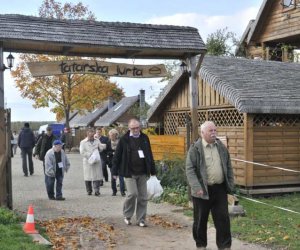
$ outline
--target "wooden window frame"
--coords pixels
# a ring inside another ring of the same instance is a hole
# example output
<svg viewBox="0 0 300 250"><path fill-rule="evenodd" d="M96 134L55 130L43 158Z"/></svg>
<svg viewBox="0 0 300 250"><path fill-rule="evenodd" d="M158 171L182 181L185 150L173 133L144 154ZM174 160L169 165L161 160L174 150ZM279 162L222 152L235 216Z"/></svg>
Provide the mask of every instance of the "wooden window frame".
<svg viewBox="0 0 300 250"><path fill-rule="evenodd" d="M285 6L284 4L284 0L281 0L281 3L280 3L282 6L282 12L290 11L291 10L295 9L297 4L296 2L298 2L298 0L289 0L291 1L289 6Z"/></svg>

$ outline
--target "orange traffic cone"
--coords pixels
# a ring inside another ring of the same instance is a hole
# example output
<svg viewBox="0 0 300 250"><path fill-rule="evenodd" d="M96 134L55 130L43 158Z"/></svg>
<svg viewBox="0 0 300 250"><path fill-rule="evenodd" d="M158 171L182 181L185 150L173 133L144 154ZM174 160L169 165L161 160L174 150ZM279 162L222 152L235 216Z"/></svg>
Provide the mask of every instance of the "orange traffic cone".
<svg viewBox="0 0 300 250"><path fill-rule="evenodd" d="M37 234L38 232L39 231L35 230L34 213L33 206L31 205L29 205L27 216L26 222L23 227L24 232L28 234Z"/></svg>

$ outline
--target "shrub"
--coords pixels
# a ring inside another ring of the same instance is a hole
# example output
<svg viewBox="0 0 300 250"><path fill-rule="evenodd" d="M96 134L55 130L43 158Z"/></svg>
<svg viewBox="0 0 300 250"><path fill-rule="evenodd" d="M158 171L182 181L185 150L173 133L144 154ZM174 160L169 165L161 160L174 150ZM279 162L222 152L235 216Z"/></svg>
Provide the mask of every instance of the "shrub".
<svg viewBox="0 0 300 250"><path fill-rule="evenodd" d="M0 224L4 225L13 224L11 223L16 223L20 220L18 218L13 212L9 210L4 208L0 208Z"/></svg>
<svg viewBox="0 0 300 250"><path fill-rule="evenodd" d="M185 171L185 160L181 159L173 159L171 160L164 160L159 162L156 165L158 169L157 174L158 177L161 181L161 185L164 187L168 187L172 188L179 187L186 187L187 185L187 181Z"/></svg>

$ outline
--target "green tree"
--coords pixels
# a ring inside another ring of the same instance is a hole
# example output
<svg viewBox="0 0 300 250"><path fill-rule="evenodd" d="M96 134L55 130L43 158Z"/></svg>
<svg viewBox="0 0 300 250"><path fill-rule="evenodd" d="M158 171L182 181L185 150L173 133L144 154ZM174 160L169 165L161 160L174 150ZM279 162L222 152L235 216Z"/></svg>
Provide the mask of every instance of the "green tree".
<svg viewBox="0 0 300 250"><path fill-rule="evenodd" d="M208 35L207 42L206 41L207 54L216 56L225 55L230 56L234 56L234 50L236 46L237 46L239 42L237 38L235 33L228 31L227 27L223 29L219 29L215 32Z"/></svg>
<svg viewBox="0 0 300 250"><path fill-rule="evenodd" d="M123 90L114 83L110 82L108 78L98 75L83 75L79 74L55 76L33 78L27 68L26 62L43 62L52 61L71 60L82 59L79 57L53 56L45 55L19 54L20 62L16 69L12 74L15 79L16 85L21 93L22 97L31 99L35 102L33 106L36 108L45 107L49 107L49 103L55 104L51 111L55 113L58 121L64 117L66 120L66 126L69 127L69 116L72 111L76 110L92 110L99 104L110 96L119 101L124 95ZM39 16L46 18L53 18L64 19L66 18L95 20L94 15L81 3L74 5L71 3L65 3L63 6L59 3L52 0L45 0L39 10Z"/></svg>

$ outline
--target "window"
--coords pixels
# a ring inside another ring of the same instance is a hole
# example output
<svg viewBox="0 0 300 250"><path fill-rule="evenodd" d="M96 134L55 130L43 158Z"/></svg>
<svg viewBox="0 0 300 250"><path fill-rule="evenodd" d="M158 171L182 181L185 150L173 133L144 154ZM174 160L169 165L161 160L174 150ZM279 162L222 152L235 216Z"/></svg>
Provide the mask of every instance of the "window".
<svg viewBox="0 0 300 250"><path fill-rule="evenodd" d="M295 4L295 0L282 0L281 3L281 4L283 7L283 11L294 9L296 7Z"/></svg>

